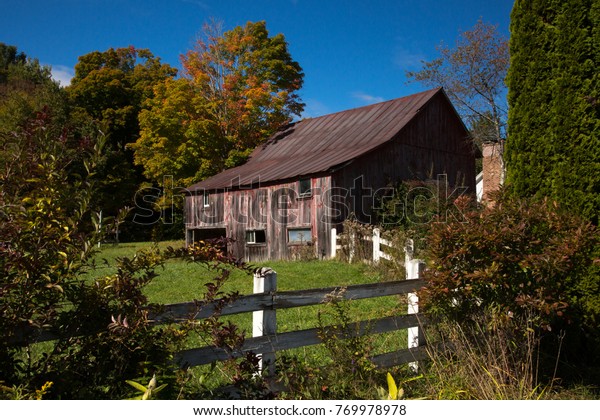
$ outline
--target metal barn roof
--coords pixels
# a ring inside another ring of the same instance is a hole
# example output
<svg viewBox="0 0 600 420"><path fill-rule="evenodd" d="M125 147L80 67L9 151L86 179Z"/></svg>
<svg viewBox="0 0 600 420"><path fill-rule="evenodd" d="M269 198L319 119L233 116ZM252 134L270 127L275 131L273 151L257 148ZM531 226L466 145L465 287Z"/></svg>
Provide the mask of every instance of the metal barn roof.
<svg viewBox="0 0 600 420"><path fill-rule="evenodd" d="M314 118L309 118L291 124L276 133L263 145L256 148L246 163L237 167L227 170L191 186L188 191L227 189L234 187L276 182L330 171L368 152L393 139L415 116L427 102L443 89L439 88L397 99Z"/></svg>

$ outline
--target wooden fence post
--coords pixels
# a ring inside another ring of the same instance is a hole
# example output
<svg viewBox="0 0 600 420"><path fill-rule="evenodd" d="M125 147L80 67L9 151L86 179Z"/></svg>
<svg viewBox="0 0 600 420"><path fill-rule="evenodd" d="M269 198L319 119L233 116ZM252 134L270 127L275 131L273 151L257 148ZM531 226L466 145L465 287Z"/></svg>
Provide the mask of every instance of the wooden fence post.
<svg viewBox="0 0 600 420"><path fill-rule="evenodd" d="M412 239L409 239L406 244L405 249L405 258L406 280L419 279L425 267L424 261L418 259L414 259L414 243ZM408 349L417 348L425 344L424 335L420 326L407 328L408 334ZM418 301L418 295L415 293L408 293L408 314L416 314L419 312ZM408 364L415 372L418 371L418 362L412 362Z"/></svg>
<svg viewBox="0 0 600 420"><path fill-rule="evenodd" d="M276 312L274 309L266 309L253 312L253 337L276 334L277 329ZM255 271L254 276L254 293L271 293L277 291L277 273L268 267L263 267ZM272 376L275 374L275 352L268 352L260 355L261 359L259 363L259 367L261 371L267 368L267 375Z"/></svg>
<svg viewBox="0 0 600 420"><path fill-rule="evenodd" d="M380 245L381 233L379 228L373 228L372 240L373 250L372 248L373 256L373 262L379 262L380 258Z"/></svg>

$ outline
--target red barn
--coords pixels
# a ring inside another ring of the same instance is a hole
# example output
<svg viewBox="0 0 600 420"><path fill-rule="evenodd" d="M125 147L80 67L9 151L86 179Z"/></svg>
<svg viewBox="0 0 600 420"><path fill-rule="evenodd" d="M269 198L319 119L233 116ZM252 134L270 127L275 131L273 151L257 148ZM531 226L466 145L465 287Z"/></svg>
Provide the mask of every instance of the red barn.
<svg viewBox="0 0 600 420"><path fill-rule="evenodd" d="M226 236L235 240L230 250L236 257L251 261L258 261L290 258L299 247L309 245L319 257L329 256L332 227L340 228L345 218L352 214L362 221L369 223L375 196L392 183L404 180L425 179L443 174L452 186L466 186L470 192L475 193L475 163L476 151L469 139L469 133L442 88L435 89L397 99L293 123L283 128L256 150L245 164L225 171L188 188L185 207L186 239L188 243L207 238Z"/></svg>

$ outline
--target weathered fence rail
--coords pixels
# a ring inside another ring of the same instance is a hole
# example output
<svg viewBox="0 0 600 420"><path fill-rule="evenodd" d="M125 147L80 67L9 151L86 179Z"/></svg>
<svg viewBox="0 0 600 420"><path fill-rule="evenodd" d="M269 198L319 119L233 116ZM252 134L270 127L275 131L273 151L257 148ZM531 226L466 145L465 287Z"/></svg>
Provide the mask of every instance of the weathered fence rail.
<svg viewBox="0 0 600 420"><path fill-rule="evenodd" d="M204 302L198 301L165 305L159 313L150 314L149 321L157 325L204 319L213 315L218 306L221 315L230 315L244 313L253 313L253 337L246 338L241 349L231 352L215 346L208 346L185 350L175 355L176 362L181 366L197 366L234 357L242 357L249 351L261 355L262 367L273 373L277 351L292 349L319 344L321 340L318 328L281 333L277 333L277 311L287 309L321 304L333 293L340 299L355 300L397 295L406 295L408 302L407 314L359 321L349 327L359 335L376 334L408 329L408 348L374 356L372 359L375 364L384 367L408 363L413 364L427 357L423 337L419 329L426 319L418 314L418 304L416 293L425 283L418 278L424 266L421 261L406 258L407 280L394 281L339 287L330 287L296 291L277 291L277 273L265 267L254 274L254 294L239 297L232 302L224 306L218 302ZM40 331L28 342L39 342L58 338L49 331Z"/></svg>
<svg viewBox="0 0 600 420"><path fill-rule="evenodd" d="M423 335L420 329L425 320L424 316L418 316L418 302L416 292L425 284L419 277L425 265L419 260L412 259L412 249L407 249L406 264L407 280L337 287L331 287L297 291L277 291L277 274L266 267L256 272L254 280L254 294L240 297L233 303L222 308L221 315L226 315L253 312L253 337L246 339L241 349L232 352L213 346L186 350L176 355L176 359L181 366L193 366L207 364L232 357L240 357L250 351L261 356L263 367L273 373L277 351L287 350L319 344L321 340L318 328L282 333L277 332L277 310L322 304L332 293L341 299L355 300L397 295L406 295L408 302L407 315L392 316L371 320L359 321L349 327L359 335L370 334L378 334L400 330L408 329L408 348L374 356L371 360L376 364L383 367L409 363L416 369L416 362L427 357ZM162 313L152 317L157 322L176 322L190 319L190 313L196 319L206 318L213 313L215 305L204 305L198 301L179 304L167 305Z"/></svg>
<svg viewBox="0 0 600 420"><path fill-rule="evenodd" d="M275 352L313 345L321 343L318 328L282 333L277 333L276 314L277 310L322 304L327 297L333 293L344 299L356 300L395 295L410 295L423 286L423 280L413 279L380 283L348 286L343 288L335 287L295 291L278 292L274 290L267 290L261 293L240 297L231 305L224 308L222 314L234 314L254 311L253 337L246 339L242 348L233 353L214 346L185 350L177 355L176 359L182 366L193 366L207 364L232 357L240 357L249 351L260 354L266 365L273 366ZM357 322L348 329L360 335L367 334L378 334L406 329L419 329L425 318L414 314L393 316ZM374 357L372 361L381 366L388 366L422 360L426 355L423 345L411 345L410 340L408 348ZM180 320L189 319L190 310L199 304L197 303L169 305L161 316L173 320L178 316ZM195 319L204 318L212 312L208 306L195 313ZM258 278L264 277L276 277L276 273L269 271L260 273ZM416 331L413 336L419 336Z"/></svg>
<svg viewBox="0 0 600 420"><path fill-rule="evenodd" d="M226 306L221 310L221 315L231 315L269 309L275 310L293 308L320 304L326 296L332 293L343 291L341 295L344 299L353 300L404 294L409 293L422 287L423 281L416 279L357 285L329 287L295 291L267 291L238 297L233 303ZM201 301L188 302L165 305L160 313L151 314L150 320L157 323L174 322L182 322L190 319L190 314L194 315L193 319L204 319L212 315L218 305L218 301L208 304Z"/></svg>

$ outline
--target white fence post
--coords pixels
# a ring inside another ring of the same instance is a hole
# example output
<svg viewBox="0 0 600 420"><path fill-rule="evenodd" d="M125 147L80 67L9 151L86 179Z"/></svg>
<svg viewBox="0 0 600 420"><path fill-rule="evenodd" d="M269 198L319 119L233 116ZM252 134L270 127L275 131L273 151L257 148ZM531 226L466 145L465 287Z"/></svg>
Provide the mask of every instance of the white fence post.
<svg viewBox="0 0 600 420"><path fill-rule="evenodd" d="M379 228L375 228L374 227L372 236L373 254L373 262L379 262L380 258L380 241L381 237L380 235L381 233Z"/></svg>
<svg viewBox="0 0 600 420"><path fill-rule="evenodd" d="M425 267L424 261L418 259L414 259L414 243L412 239L408 239L405 248L405 258L406 280L419 279ZM415 348L424 345L424 337L423 332L419 326L415 327L407 328L408 334L408 349ZM408 314L416 314L419 312L418 301L418 295L415 293L408 293ZM412 362L408 364L415 372L418 371L418 362Z"/></svg>
<svg viewBox="0 0 600 420"><path fill-rule="evenodd" d="M349 263L352 263L354 259L355 253L355 249L356 233L354 230L350 230L349 235Z"/></svg>
<svg viewBox="0 0 600 420"><path fill-rule="evenodd" d="M331 237L330 244L331 242L330 254L331 258L335 258L336 257L337 249L337 229L335 228L331 228Z"/></svg>
<svg viewBox="0 0 600 420"><path fill-rule="evenodd" d="M276 316L276 311L273 309L266 309L253 312L253 337L276 334L277 327ZM270 293L277 291L277 273L270 268L264 267L257 270L254 274L254 293ZM258 355L262 358L259 363L259 367L261 371L267 368L267 375L271 376L275 374L275 352L269 352Z"/></svg>
<svg viewBox="0 0 600 420"><path fill-rule="evenodd" d="M99 238L101 237L102 228L103 214L102 210L101 210L97 213L98 217L98 224L97 233L99 234ZM99 239L97 245L99 249L101 247L101 243L100 239Z"/></svg>

